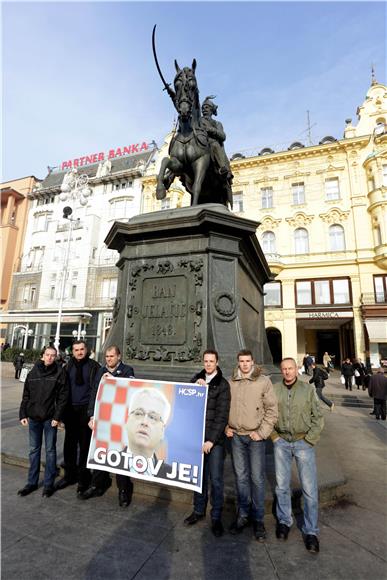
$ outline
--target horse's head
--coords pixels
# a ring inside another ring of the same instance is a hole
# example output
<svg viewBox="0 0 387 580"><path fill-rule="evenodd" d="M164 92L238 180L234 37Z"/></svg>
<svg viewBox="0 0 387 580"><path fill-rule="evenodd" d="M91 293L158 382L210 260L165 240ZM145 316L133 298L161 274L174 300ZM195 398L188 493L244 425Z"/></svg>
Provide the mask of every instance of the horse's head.
<svg viewBox="0 0 387 580"><path fill-rule="evenodd" d="M199 105L198 90L195 73L196 67L196 60L194 59L192 64L192 68L185 67L181 70L175 59L175 66L177 73L174 80L174 85L176 96L176 106L181 119L184 121L188 120L192 114L194 108L198 109Z"/></svg>

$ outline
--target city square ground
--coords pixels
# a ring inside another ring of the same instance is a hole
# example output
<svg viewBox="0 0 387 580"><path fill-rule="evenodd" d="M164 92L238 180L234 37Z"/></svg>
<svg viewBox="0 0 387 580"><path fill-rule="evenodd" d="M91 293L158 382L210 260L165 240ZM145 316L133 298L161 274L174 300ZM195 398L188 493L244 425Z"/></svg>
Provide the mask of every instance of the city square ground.
<svg viewBox="0 0 387 580"><path fill-rule="evenodd" d="M11 364L2 367L2 494L1 498L2 542L2 578L6 580L55 579L153 579L264 580L268 579L359 580L383 580L387 578L386 537L387 525L386 478L386 421L377 421L369 413L373 407L366 391L346 392L339 382L339 374L336 370L327 383L324 394L336 402L332 413L324 406L325 427L317 452L321 497L320 526L321 551L318 555L309 554L304 547L300 530L294 525L286 543L275 539L275 521L271 514L272 478L268 473L267 498L265 524L268 534L267 542L260 544L253 539L251 527L237 537L226 533L219 540L211 534L209 517L192 528L184 527L183 520L191 511L190 494L178 494L171 488L143 487L135 481L135 495L129 508L119 508L114 484L104 496L83 502L76 499L76 488L71 486L49 498L42 498L41 489L26 497L17 496L17 490L25 485L27 476L28 434L18 423L18 412L23 384L13 379ZM223 519L226 529L234 517L233 478L228 458L226 462L226 506ZM63 436L61 432L58 441L58 463L61 459ZM272 469L268 453L268 471Z"/></svg>

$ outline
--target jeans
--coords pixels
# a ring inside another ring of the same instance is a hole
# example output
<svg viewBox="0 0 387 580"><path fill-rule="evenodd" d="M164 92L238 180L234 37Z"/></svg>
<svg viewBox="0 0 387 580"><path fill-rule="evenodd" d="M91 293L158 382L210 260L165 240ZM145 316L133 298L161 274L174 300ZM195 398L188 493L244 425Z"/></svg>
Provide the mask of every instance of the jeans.
<svg viewBox="0 0 387 580"><path fill-rule="evenodd" d="M277 504L276 509L278 521L290 527L293 524L291 502L291 492L290 488L292 459L295 458L301 485L304 502L304 523L302 529L304 534L318 535L319 531L318 526L318 493L317 474L314 447L310 445L303 439L292 442L279 438L274 444L274 454L276 478L277 483L276 488L276 492Z"/></svg>
<svg viewBox="0 0 387 580"><path fill-rule="evenodd" d="M51 420L41 421L36 421L29 418L29 455L30 465L28 475L28 485L38 485L40 468L41 452L43 432L44 432L46 455L46 461L44 477L44 488L49 488L53 486L56 474L56 450L57 428L51 426Z"/></svg>
<svg viewBox="0 0 387 580"><path fill-rule="evenodd" d="M323 388L321 387L316 387L316 393L319 399L323 402L330 408L331 408L333 403L323 395Z"/></svg>
<svg viewBox="0 0 387 580"><path fill-rule="evenodd" d="M352 389L352 376L348 376L344 375L345 379L345 389L353 390Z"/></svg>
<svg viewBox="0 0 387 580"><path fill-rule="evenodd" d="M225 453L223 445L214 445L209 454L204 454L202 493L194 492L194 511L199 514L205 514L208 500L208 490L209 478L211 481L211 506L212 504L211 516L212 520L220 520L224 501L224 490L223 473Z"/></svg>
<svg viewBox="0 0 387 580"><path fill-rule="evenodd" d="M247 517L251 514L253 520L262 522L264 518L265 480L265 441L254 441L247 435L237 435L235 432L231 440L233 465L236 479L236 483L238 498L238 514L243 517Z"/></svg>

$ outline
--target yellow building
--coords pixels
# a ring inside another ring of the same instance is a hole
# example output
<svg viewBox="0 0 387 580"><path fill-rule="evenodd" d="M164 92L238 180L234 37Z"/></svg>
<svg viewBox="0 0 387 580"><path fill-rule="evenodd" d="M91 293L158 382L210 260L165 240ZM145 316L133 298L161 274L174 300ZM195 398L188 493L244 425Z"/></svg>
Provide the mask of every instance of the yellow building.
<svg viewBox="0 0 387 580"><path fill-rule="evenodd" d="M28 213L28 206L29 202L27 196L32 190L38 181L33 175L27 177L18 179L0 184L1 200L1 279L1 311L7 310L13 273L17 267L22 251ZM1 333L0 342L4 344L6 327L1 325Z"/></svg>
<svg viewBox="0 0 387 580"><path fill-rule="evenodd" d="M344 357L367 359L376 367L381 359L387 358L387 87L374 81L359 109L357 125L347 119L343 139L325 137L318 145L308 146L295 142L285 151L275 152L266 147L256 156L247 158L240 154L233 155L231 162L233 174L234 212L261 222L257 234L275 279L266 285L265 310L266 329L274 360L278 362L282 356L292 356L300 362L307 352L321 362L325 351L333 355L337 365ZM190 198L175 181L166 200L155 201L155 174L163 154L162 150L157 164L144 179L143 212L190 204ZM162 149L167 152L168 138Z"/></svg>

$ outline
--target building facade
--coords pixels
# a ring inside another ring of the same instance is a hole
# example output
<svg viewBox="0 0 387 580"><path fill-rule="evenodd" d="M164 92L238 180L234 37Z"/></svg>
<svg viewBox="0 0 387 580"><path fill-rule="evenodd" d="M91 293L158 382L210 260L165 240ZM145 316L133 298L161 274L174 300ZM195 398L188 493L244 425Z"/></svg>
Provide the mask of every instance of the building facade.
<svg viewBox="0 0 387 580"><path fill-rule="evenodd" d="M1 312L7 311L10 295L13 272L17 266L18 259L21 253L24 241L29 205L28 195L39 182L33 175L27 177L18 179L0 184L1 202L1 234L0 238L1 248ZM4 344L7 331L6 325L1 324L0 329L1 334L0 339L0 344Z"/></svg>
<svg viewBox="0 0 387 580"><path fill-rule="evenodd" d="M2 315L2 320L8 324L7 337L10 342L21 347L38 348L55 340L59 321L60 349L64 350L76 338L85 336L91 348L98 351L103 343L110 326L117 285L116 252L107 249L104 240L114 220L125 220L142 212L142 187L141 178L156 152L154 145L143 144L141 153L136 152L103 159L93 163L95 156L79 158L73 162L69 161L49 173L43 181L35 186L28 195L30 204L24 244L13 276L12 287L7 313ZM28 337L19 335L21 325L28 329Z"/></svg>
<svg viewBox="0 0 387 580"><path fill-rule="evenodd" d="M273 281L266 285L265 310L266 329L274 362L280 361L283 356L290 356L301 362L306 353L313 355L319 363L325 351L334 356L337 365L345 357L360 358L376 367L381 359L387 359L387 93L385 86L373 81L364 102L357 110L357 125L347 119L342 140L327 135L318 145L308 146L296 141L285 151L275 152L268 147L252 158L237 154L232 156L234 212L261 222L257 234L273 275ZM191 199L177 185L173 185L166 200L160 202L155 199L155 175L148 174L144 179L144 207L149 211L189 204Z"/></svg>

